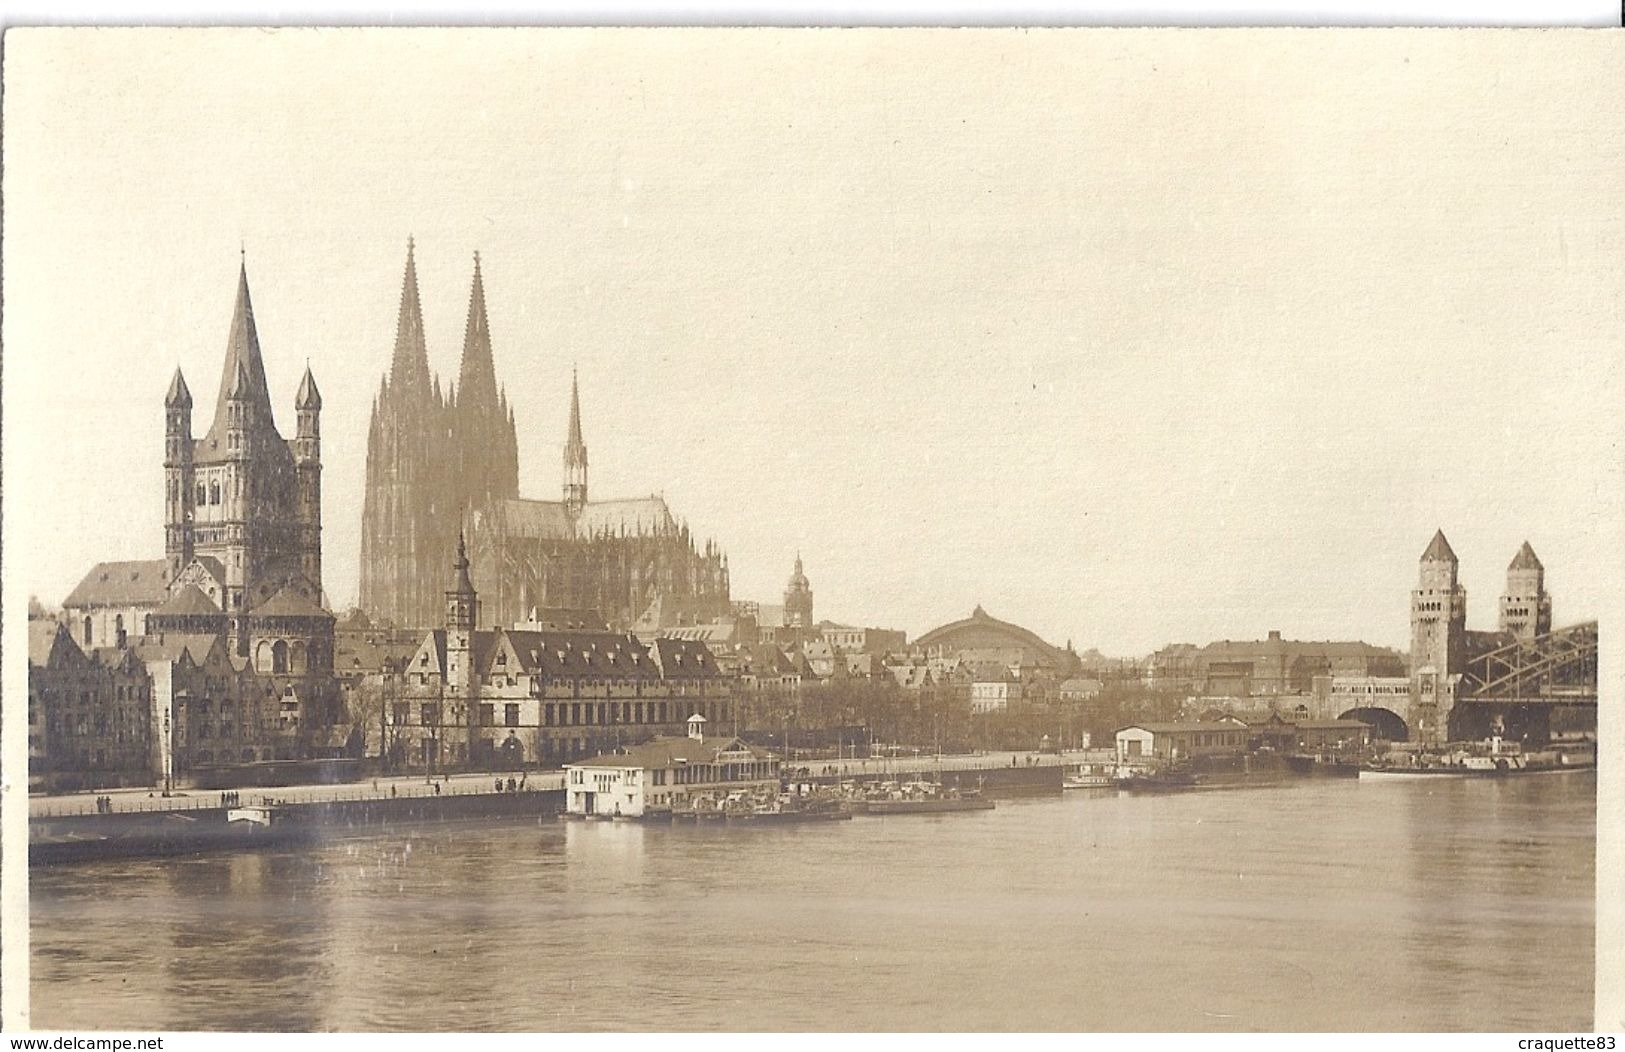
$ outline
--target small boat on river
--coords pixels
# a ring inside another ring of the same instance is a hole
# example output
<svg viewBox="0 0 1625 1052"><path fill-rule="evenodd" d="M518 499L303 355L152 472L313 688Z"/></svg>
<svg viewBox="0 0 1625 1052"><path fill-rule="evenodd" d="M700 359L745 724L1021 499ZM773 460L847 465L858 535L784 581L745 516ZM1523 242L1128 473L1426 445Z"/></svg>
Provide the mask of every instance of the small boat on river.
<svg viewBox="0 0 1625 1052"><path fill-rule="evenodd" d="M1114 781L1118 788L1133 791L1175 791L1196 788L1201 782L1201 777L1193 770L1185 766L1171 766L1155 769L1124 769Z"/></svg>
<svg viewBox="0 0 1625 1052"><path fill-rule="evenodd" d="M994 801L983 797L978 790L962 790L929 782L912 782L903 784L889 783L864 793L860 806L854 808L857 812L875 815L932 814L995 809Z"/></svg>

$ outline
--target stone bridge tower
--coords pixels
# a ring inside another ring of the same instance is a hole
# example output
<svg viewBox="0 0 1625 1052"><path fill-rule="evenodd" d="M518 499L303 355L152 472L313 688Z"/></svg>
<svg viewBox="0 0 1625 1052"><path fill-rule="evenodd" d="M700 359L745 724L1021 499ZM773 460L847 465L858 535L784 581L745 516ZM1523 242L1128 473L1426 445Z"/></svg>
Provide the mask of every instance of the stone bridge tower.
<svg viewBox="0 0 1625 1052"><path fill-rule="evenodd" d="M1509 633L1517 640L1527 640L1550 633L1552 626L1552 609L1551 598L1544 588L1544 567L1526 540L1508 567L1506 589L1500 600L1499 627L1502 632Z"/></svg>
<svg viewBox="0 0 1625 1052"><path fill-rule="evenodd" d="M1412 592L1411 611L1412 630L1409 711L1405 716L1414 739L1430 743L1444 740L1458 680L1466 665L1466 590L1458 583L1458 560L1441 530L1437 532L1420 559L1418 587Z"/></svg>

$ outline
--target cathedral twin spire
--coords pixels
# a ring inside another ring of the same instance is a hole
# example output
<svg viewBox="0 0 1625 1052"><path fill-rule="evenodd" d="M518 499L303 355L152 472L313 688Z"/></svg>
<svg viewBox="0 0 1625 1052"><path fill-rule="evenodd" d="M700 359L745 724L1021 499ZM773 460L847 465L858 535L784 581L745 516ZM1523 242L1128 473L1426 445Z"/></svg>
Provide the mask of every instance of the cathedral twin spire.
<svg viewBox="0 0 1625 1052"><path fill-rule="evenodd" d="M440 379L430 370L413 240L409 238L393 358L374 407L368 441L367 486L363 509L362 606L398 623L423 625L439 621L438 598L432 586L413 580L424 566L442 566L455 549L458 529L468 514L489 502L518 496L518 451L513 412L496 378L481 259L476 252L467 310L463 351L458 377L442 394Z"/></svg>
<svg viewBox="0 0 1625 1052"><path fill-rule="evenodd" d="M496 380L479 253L474 254L474 269L466 322L464 347L456 393L458 404L473 404L485 408L500 404L506 409L505 395L499 391Z"/></svg>
<svg viewBox="0 0 1625 1052"><path fill-rule="evenodd" d="M422 389L426 394L430 378L426 344L423 329L422 314L415 263L415 245L410 237L401 294L395 346L388 381L393 388Z"/></svg>

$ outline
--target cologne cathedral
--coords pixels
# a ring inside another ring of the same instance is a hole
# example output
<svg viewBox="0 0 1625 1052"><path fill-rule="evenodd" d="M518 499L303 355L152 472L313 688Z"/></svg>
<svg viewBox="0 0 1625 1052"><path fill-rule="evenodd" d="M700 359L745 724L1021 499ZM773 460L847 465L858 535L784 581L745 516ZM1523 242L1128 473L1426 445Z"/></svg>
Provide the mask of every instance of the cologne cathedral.
<svg viewBox="0 0 1625 1052"><path fill-rule="evenodd" d="M476 254L458 382L445 392L428 366L413 248L409 242L393 359L373 406L369 435L362 535L360 605L369 616L403 627L430 628L442 623L445 583L456 555L459 531L466 531L471 572L479 588L481 626L510 626L536 618L542 610L591 610L617 628L709 620L729 611L728 560L712 541L700 546L659 496L610 501L589 499L587 448L583 437L579 392L573 377L560 500L521 498L514 413L496 379L481 269Z"/></svg>

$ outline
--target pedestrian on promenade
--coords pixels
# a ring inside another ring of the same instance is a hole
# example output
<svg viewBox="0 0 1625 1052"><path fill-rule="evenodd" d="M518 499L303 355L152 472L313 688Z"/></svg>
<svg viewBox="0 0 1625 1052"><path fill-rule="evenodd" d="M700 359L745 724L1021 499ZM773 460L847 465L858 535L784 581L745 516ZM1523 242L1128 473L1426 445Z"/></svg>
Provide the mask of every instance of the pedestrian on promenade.
<svg viewBox="0 0 1625 1052"><path fill-rule="evenodd" d="M503 784L500 777L495 779L495 792L501 793L503 788Z"/></svg>
<svg viewBox="0 0 1625 1052"><path fill-rule="evenodd" d="M397 788L395 784L391 784L390 789L390 796L393 798L397 796Z"/></svg>
<svg viewBox="0 0 1625 1052"><path fill-rule="evenodd" d="M441 791L441 784L437 782L433 786L434 795L440 795Z"/></svg>

